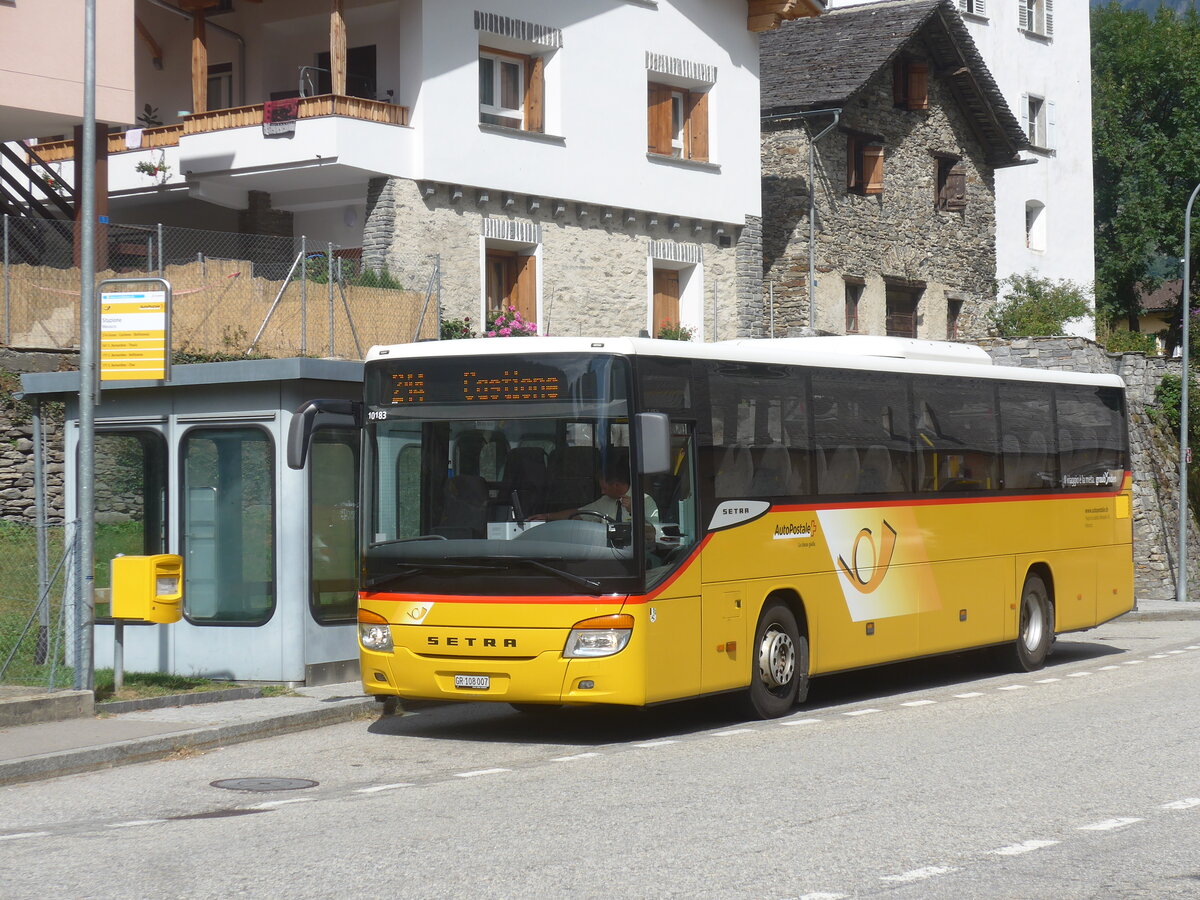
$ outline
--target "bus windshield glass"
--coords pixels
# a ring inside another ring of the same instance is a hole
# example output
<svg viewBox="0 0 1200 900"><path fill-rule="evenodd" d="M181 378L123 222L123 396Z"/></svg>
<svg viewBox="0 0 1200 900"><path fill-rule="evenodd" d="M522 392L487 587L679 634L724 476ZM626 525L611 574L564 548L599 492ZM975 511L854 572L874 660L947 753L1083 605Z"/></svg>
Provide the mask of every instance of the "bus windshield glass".
<svg viewBox="0 0 1200 900"><path fill-rule="evenodd" d="M598 593L632 589L645 557L644 541L653 544L655 509L638 488L637 472L631 470L631 393L628 361L612 355L550 354L372 361L367 367L368 501L365 589L468 593Z"/></svg>

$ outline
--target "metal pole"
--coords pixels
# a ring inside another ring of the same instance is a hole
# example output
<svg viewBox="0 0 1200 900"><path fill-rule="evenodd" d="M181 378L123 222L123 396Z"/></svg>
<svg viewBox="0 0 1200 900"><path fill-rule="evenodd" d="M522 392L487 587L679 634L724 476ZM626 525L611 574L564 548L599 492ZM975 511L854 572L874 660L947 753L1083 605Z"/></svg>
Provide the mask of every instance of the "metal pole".
<svg viewBox="0 0 1200 900"><path fill-rule="evenodd" d="M11 346L12 329L11 322L10 262L9 257L9 217L6 213L3 217L3 263L5 334L5 346Z"/></svg>
<svg viewBox="0 0 1200 900"><path fill-rule="evenodd" d="M1177 599L1181 602L1187 602L1188 580L1187 567L1187 527L1189 519L1187 466L1189 417L1189 330L1190 308L1190 225L1193 205L1200 190L1198 183L1189 197L1185 213L1183 285L1182 292L1182 340L1181 361L1182 365L1180 427L1179 494L1179 539L1177 570Z"/></svg>
<svg viewBox="0 0 1200 900"><path fill-rule="evenodd" d="M443 310L441 300L442 286L442 282L440 260L440 254L435 254L436 283L435 287L437 299L437 339L440 339L442 330Z"/></svg>
<svg viewBox="0 0 1200 900"><path fill-rule="evenodd" d="M162 223L158 223L157 228L157 273L160 278L164 277L164 240L163 238L164 232Z"/></svg>
<svg viewBox="0 0 1200 900"><path fill-rule="evenodd" d="M307 249L306 236L302 235L301 240L301 295L300 299L301 305L301 332L300 353L303 357L307 353Z"/></svg>
<svg viewBox="0 0 1200 900"><path fill-rule="evenodd" d="M118 694L123 688L124 662L124 619L114 619L114 658L113 662L114 694Z"/></svg>
<svg viewBox="0 0 1200 900"><path fill-rule="evenodd" d="M36 559L37 569L39 629L35 651L35 663L44 665L47 657L50 627L47 519L46 511L45 458L44 434L41 401L40 397L35 396L32 402L33 450L34 472Z"/></svg>
<svg viewBox="0 0 1200 900"><path fill-rule="evenodd" d="M83 155L80 215L81 276L78 483L76 515L79 539L76 561L76 580L74 686L76 690L94 690L93 618L94 608L94 432L97 374L95 279L95 228L96 224L95 173L96 146L95 87L96 0L85 0L84 96Z"/></svg>
<svg viewBox="0 0 1200 900"><path fill-rule="evenodd" d="M329 357L333 358L335 354L334 321L334 276L333 245L330 241L327 245L327 274L329 333Z"/></svg>
<svg viewBox="0 0 1200 900"><path fill-rule="evenodd" d="M769 336L773 339L775 336L775 310L774 297L773 282L769 284L769 312L770 332Z"/></svg>

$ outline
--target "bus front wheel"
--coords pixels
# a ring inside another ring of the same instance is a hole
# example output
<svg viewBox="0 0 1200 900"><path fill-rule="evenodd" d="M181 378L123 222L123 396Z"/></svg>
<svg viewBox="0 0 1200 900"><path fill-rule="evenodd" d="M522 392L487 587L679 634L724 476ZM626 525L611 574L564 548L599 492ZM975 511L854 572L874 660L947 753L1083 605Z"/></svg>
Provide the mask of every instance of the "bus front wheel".
<svg viewBox="0 0 1200 900"><path fill-rule="evenodd" d="M788 605L776 601L764 609L757 625L751 663L751 683L744 696L744 710L747 714L761 718L775 718L786 714L807 696L809 661L809 651L807 639L799 634L795 617Z"/></svg>
<svg viewBox="0 0 1200 900"><path fill-rule="evenodd" d="M1004 652L1009 664L1018 671L1034 671L1044 666L1053 638L1054 628L1052 606L1044 580L1039 574L1031 573L1026 577L1021 596L1017 640Z"/></svg>

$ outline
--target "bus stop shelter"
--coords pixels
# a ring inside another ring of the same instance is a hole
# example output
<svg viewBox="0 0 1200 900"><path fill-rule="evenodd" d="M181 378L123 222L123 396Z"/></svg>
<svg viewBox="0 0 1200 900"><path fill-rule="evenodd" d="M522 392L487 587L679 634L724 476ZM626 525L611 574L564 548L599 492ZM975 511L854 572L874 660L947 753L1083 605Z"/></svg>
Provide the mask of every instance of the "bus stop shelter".
<svg viewBox="0 0 1200 900"><path fill-rule="evenodd" d="M81 473L77 464L79 435L78 371L22 375L22 391L40 417L48 400L65 403L64 462L65 519L72 519L81 478L94 476L96 503L96 667L112 666L114 635L109 610L109 560L117 554L180 554L184 564L183 618L174 624L128 624L125 630L125 669L236 680L320 684L357 678L356 601L359 434L353 430L320 432L303 471L292 471L286 465L286 437L293 410L313 397L356 399L362 395L362 362L300 358L175 365L169 383L128 381L105 386L96 413L96 459L94 473Z"/></svg>

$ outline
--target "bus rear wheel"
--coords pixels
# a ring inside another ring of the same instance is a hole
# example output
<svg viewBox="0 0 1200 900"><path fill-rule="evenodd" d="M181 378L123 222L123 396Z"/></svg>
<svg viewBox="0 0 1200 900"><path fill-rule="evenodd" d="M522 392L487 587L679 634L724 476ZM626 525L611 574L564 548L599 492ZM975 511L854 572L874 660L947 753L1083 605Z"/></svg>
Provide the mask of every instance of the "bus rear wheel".
<svg viewBox="0 0 1200 900"><path fill-rule="evenodd" d="M809 661L809 651L807 639L799 633L795 617L790 608L782 602L774 602L764 609L759 619L752 648L750 685L743 698L744 712L760 718L776 718L786 714L807 696Z"/></svg>
<svg viewBox="0 0 1200 900"><path fill-rule="evenodd" d="M1031 573L1026 577L1021 596L1017 639L1005 651L1006 662L1017 671L1034 671L1043 668L1053 640L1053 609L1044 580L1039 574Z"/></svg>

